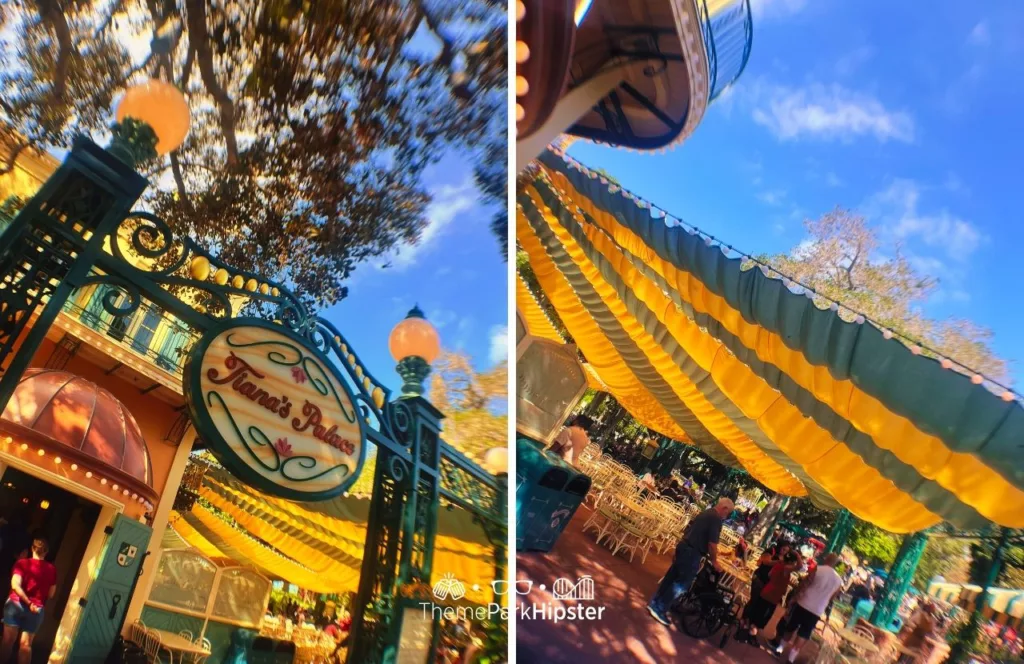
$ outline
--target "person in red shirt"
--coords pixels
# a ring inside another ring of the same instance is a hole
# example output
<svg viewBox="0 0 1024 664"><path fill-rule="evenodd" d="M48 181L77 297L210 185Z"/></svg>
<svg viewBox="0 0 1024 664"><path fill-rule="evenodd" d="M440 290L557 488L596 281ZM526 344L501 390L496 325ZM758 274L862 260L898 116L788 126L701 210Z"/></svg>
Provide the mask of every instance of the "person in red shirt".
<svg viewBox="0 0 1024 664"><path fill-rule="evenodd" d="M334 639L337 644L334 654L336 661L341 661L341 651L348 646L349 636L352 620L350 612L343 609L341 615L336 615L334 619L325 629L325 633Z"/></svg>
<svg viewBox="0 0 1024 664"><path fill-rule="evenodd" d="M32 639L43 621L44 605L55 595L57 576L56 567L44 559L49 551L48 543L45 538L38 536L33 539L31 550L31 556L17 561L12 569L11 592L4 606L2 649L0 653L0 662L7 663L13 645L20 629L21 635L19 645L18 664L28 664L31 659Z"/></svg>
<svg viewBox="0 0 1024 664"><path fill-rule="evenodd" d="M796 551L788 551L784 556L781 562L776 563L771 569L768 580L757 598L752 598L747 616L751 624L759 630L763 630L768 623L788 592L790 585L791 573L802 566L801 556Z"/></svg>

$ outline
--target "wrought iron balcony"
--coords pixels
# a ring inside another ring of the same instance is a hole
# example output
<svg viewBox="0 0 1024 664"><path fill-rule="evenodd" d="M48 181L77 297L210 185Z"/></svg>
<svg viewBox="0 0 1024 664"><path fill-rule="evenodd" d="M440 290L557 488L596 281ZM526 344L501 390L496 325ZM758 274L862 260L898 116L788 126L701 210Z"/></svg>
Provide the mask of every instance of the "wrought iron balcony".
<svg viewBox="0 0 1024 664"><path fill-rule="evenodd" d="M749 59L752 42L752 20L750 0L696 0L709 66L709 100L713 100L718 96L741 75Z"/></svg>
<svg viewBox="0 0 1024 664"><path fill-rule="evenodd" d="M84 301L82 297L69 299L63 308L64 313L90 328L113 340L122 347L142 356L161 369L175 376L181 376L187 352L198 337L195 332L183 323L149 302L142 302L136 311L126 316L114 317L101 305L106 288L101 285Z"/></svg>

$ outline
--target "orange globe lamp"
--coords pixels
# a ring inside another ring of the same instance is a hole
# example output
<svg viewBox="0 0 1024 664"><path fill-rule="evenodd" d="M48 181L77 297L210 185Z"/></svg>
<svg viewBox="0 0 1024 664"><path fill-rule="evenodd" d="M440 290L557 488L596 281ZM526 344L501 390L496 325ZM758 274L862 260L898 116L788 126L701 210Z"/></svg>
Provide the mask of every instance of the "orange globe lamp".
<svg viewBox="0 0 1024 664"><path fill-rule="evenodd" d="M505 447L496 447L488 450L484 455L483 466L490 472L495 475L508 474L508 449Z"/></svg>
<svg viewBox="0 0 1024 664"><path fill-rule="evenodd" d="M404 381L402 390L403 396L420 396L423 392L423 382L430 373L430 364L440 355L440 340L437 331L417 306L410 310L406 317L392 329L389 339L389 349L393 358L397 363L397 371Z"/></svg>
<svg viewBox="0 0 1024 664"><path fill-rule="evenodd" d="M160 155L164 155L175 150L182 145L190 130L190 111L183 93L170 83L156 79L151 79L146 82L129 88L118 104L115 114L118 122L122 123L128 117L149 125L157 136L156 152Z"/></svg>

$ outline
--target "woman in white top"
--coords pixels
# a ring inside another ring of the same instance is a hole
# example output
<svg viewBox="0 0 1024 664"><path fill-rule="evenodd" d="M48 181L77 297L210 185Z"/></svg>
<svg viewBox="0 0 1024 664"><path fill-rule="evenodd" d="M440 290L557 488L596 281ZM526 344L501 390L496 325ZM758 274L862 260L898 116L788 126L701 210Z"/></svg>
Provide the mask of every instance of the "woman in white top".
<svg viewBox="0 0 1024 664"><path fill-rule="evenodd" d="M797 592L796 603L786 625L779 630L783 633L783 650L781 656L782 661L793 662L806 641L811 637L821 617L834 597L843 589L843 579L834 568L840 557L836 553L827 554L823 561L807 578Z"/></svg>
<svg viewBox="0 0 1024 664"><path fill-rule="evenodd" d="M593 421L587 415L578 415L559 433L550 449L551 452L560 456L569 463L576 465L584 449L590 442L588 432L593 425Z"/></svg>

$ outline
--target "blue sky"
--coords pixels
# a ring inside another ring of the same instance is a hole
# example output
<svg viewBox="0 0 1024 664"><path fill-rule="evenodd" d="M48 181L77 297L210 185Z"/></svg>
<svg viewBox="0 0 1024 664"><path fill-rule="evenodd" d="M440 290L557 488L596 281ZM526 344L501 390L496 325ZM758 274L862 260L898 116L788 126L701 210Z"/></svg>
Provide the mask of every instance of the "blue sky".
<svg viewBox="0 0 1024 664"><path fill-rule="evenodd" d="M1014 377L1024 376L1024 345L1018 341L1024 320L1024 298L1017 258L1024 245L1021 186L1024 148L1024 2L1001 0L975 4L943 0L907 3L825 0L755 0L754 42L750 63L738 83L712 104L701 125L685 144L666 154L634 153L577 142L570 153L587 165L605 169L630 190L749 253L788 251L804 238L803 219L814 218L838 205L863 212L889 239L898 239L917 265L941 281L925 310L930 317L964 317L995 330L995 352L1011 361Z"/></svg>
<svg viewBox="0 0 1024 664"><path fill-rule="evenodd" d="M417 303L438 329L443 347L466 352L481 371L507 358L507 264L503 258L497 239L488 227L495 210L479 203L470 165L461 155L450 154L426 172L425 180L433 200L428 211L429 223L418 245L404 247L386 260L359 265L348 284L349 297L323 313L345 336L375 377L397 392L401 385L387 347L388 333Z"/></svg>

